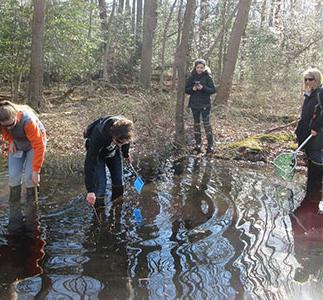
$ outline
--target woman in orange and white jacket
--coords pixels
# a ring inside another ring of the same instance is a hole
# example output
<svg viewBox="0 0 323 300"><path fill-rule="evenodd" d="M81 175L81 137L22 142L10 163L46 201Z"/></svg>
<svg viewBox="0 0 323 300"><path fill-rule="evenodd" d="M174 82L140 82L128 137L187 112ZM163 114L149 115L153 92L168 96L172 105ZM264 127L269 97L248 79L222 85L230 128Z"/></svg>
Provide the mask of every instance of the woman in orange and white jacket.
<svg viewBox="0 0 323 300"><path fill-rule="evenodd" d="M43 125L30 107L26 105L18 105L8 101L0 101L0 131L2 135L3 144L7 141L9 150L8 159L9 187L10 187L10 197L14 195L20 196L22 180L22 178L27 189L27 194L34 193L35 187L39 185L40 179L40 172L44 159L46 136L45 130Z"/></svg>

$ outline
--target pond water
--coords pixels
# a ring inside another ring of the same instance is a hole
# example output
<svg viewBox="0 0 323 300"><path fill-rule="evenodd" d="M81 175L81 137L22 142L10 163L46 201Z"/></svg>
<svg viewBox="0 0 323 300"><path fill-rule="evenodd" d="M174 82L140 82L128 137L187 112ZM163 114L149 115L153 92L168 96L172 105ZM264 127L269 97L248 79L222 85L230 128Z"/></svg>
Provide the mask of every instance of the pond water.
<svg viewBox="0 0 323 300"><path fill-rule="evenodd" d="M291 214L303 199L305 178L297 174L292 183L287 183L275 176L272 169L263 167L247 168L221 161L187 157L171 166L154 181L147 181L141 193L137 193L133 185L134 178L127 173L126 194L113 205L108 201L107 207L96 212L85 204L83 180L79 177L62 180L43 178L38 207L33 207L34 230L17 234L10 234L8 230L9 212L7 180L4 166L0 167L0 292L0 299L249 299L323 299L323 259L322 255L323 237L321 226L307 222L315 219L317 224L323 223L320 216L313 212L313 208L305 207L302 213ZM26 214L31 213L23 199L20 209Z"/></svg>

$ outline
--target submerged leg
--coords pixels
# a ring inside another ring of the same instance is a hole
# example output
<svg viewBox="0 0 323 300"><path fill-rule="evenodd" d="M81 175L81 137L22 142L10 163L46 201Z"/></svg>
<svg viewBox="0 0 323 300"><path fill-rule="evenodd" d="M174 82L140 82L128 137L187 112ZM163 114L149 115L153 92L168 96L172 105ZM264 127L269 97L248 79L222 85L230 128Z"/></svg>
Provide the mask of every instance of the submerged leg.
<svg viewBox="0 0 323 300"><path fill-rule="evenodd" d="M16 186L10 187L9 206L9 215L8 230L10 234L19 234L24 230L23 217L21 203L20 198L21 200L21 185Z"/></svg>
<svg viewBox="0 0 323 300"><path fill-rule="evenodd" d="M40 232L38 216L37 214L38 210L38 192L37 187L28 187L27 190L26 206L25 213L25 225L27 234L34 238L40 236Z"/></svg>

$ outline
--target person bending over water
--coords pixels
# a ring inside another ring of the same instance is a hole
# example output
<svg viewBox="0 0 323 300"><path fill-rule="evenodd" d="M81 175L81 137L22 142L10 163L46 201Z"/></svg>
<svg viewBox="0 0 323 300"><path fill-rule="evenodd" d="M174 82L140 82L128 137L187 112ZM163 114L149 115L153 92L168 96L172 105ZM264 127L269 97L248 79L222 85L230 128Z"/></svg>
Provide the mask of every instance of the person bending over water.
<svg viewBox="0 0 323 300"><path fill-rule="evenodd" d="M129 147L134 135L134 126L132 121L122 116L109 116L98 119L88 126L84 134L86 141L86 156L84 165L85 173L85 184L87 191L86 201L89 205L104 206L104 202L107 180L106 165L110 172L112 187L112 200L122 195L124 190L123 179L123 165L122 156L127 163L131 163L131 159L129 155Z"/></svg>

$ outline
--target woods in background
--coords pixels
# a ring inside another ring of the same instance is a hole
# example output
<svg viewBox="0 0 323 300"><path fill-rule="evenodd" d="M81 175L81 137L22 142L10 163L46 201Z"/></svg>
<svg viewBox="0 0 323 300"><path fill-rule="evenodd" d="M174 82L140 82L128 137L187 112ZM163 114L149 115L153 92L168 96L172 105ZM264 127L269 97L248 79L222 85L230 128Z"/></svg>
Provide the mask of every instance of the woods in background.
<svg viewBox="0 0 323 300"><path fill-rule="evenodd" d="M181 142L183 117L184 81L195 57L200 57L206 60L211 69L215 81L220 83L216 100L217 104L227 106L232 86L239 89L264 90L271 90L275 93L279 92L279 88L287 85L294 89L304 67L311 66L314 61L320 68L323 59L319 52L323 42L323 6L320 0L307 1L303 0L258 0L254 1L236 0L167 0L163 1L125 0L73 0L69 1L39 0L27 1L19 0L1 1L0 8L0 85L11 85L12 100L16 100L20 93L28 95L29 103L36 109L43 106L42 85L49 86L56 83L73 83L88 79L95 80L100 79L113 84L134 84L149 89L153 83L163 90L166 81L167 89L177 90L176 134Z"/></svg>

